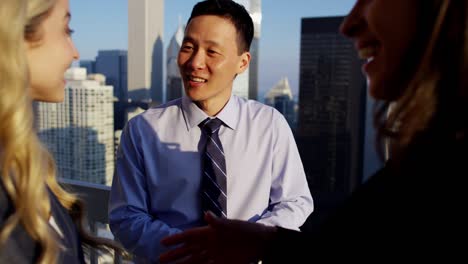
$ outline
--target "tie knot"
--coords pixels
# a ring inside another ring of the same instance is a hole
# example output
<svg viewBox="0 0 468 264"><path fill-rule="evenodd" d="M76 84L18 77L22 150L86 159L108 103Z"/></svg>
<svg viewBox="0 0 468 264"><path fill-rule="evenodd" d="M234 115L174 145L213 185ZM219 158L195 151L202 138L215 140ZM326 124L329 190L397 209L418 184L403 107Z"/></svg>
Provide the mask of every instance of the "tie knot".
<svg viewBox="0 0 468 264"><path fill-rule="evenodd" d="M220 127L223 123L220 119L216 118L212 119L210 118L208 118L199 124L199 125L202 130L211 135L212 134L218 131Z"/></svg>

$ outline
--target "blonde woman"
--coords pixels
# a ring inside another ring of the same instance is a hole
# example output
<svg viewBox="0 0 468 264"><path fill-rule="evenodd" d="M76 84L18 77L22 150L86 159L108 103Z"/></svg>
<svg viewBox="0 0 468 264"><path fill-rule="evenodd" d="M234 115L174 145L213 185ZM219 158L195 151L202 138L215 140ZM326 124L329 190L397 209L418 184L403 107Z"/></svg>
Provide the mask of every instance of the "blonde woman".
<svg viewBox="0 0 468 264"><path fill-rule="evenodd" d="M83 214L82 203L74 196L64 191L57 183L54 163L48 151L41 145L33 128L32 100L59 102L64 99L64 73L74 59L78 59L79 55L70 36L73 31L69 28L70 14L68 0L0 0L0 171L1 175L0 188L0 263L84 263L82 244L102 248L106 246L118 249L111 241L96 239L89 236L83 228L81 219Z"/></svg>

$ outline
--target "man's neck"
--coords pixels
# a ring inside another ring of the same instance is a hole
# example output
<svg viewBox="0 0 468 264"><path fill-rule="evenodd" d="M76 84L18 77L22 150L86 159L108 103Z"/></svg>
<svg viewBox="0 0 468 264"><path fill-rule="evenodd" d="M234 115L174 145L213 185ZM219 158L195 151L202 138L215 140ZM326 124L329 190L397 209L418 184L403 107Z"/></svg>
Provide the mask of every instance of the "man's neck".
<svg viewBox="0 0 468 264"><path fill-rule="evenodd" d="M207 101L202 102L198 102L196 103L198 107L202 110L208 115L212 117L217 115L222 110L229 100L227 100L227 101L223 103L221 102L205 102Z"/></svg>
<svg viewBox="0 0 468 264"><path fill-rule="evenodd" d="M207 100L198 102L196 102L197 106L202 110L208 115L212 117L217 115L218 113L222 111L229 101L231 96L230 93L227 98L220 99L222 98L215 98L211 100Z"/></svg>

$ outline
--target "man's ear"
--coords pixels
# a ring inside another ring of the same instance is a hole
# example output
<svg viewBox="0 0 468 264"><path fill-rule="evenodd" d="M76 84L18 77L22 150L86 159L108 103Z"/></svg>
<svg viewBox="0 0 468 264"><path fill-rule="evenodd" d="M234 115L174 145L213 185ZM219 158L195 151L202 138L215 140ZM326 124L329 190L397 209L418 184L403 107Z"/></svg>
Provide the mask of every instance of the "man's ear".
<svg viewBox="0 0 468 264"><path fill-rule="evenodd" d="M239 74L245 71L248 67L251 59L251 55L250 52L246 52L248 51L244 52L243 53L240 57L239 65L238 70L236 73Z"/></svg>

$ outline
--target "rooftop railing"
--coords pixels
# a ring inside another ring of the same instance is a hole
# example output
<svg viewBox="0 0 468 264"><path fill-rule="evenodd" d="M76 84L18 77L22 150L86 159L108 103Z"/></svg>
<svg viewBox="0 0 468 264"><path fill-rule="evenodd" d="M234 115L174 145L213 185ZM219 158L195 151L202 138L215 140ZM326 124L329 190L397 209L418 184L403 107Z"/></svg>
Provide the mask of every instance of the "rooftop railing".
<svg viewBox="0 0 468 264"><path fill-rule="evenodd" d="M99 235L99 228L108 224L108 203L110 192L110 187L105 185L91 183L61 178L59 181L61 185L68 190L76 194L85 201L87 208L88 220L91 232L95 235ZM95 250L91 250L89 258L90 264L97 264L98 262L99 253ZM118 255L114 255L114 263L118 264L122 263L122 257Z"/></svg>

